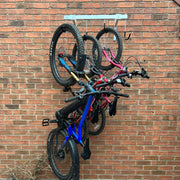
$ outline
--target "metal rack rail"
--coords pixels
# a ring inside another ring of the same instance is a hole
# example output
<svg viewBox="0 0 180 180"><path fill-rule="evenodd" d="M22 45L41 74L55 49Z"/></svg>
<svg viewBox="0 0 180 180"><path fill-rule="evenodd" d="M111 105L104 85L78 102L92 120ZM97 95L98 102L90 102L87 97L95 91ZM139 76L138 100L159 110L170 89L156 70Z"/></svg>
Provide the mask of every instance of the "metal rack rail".
<svg viewBox="0 0 180 180"><path fill-rule="evenodd" d="M126 14L115 14L113 15L64 15L64 19L67 20L73 20L73 21L76 26L76 21L79 20L99 20L104 19L102 20L109 19L107 20L114 19L115 21L115 28L117 28L117 26L118 20L123 19L127 19L128 17L128 15Z"/></svg>

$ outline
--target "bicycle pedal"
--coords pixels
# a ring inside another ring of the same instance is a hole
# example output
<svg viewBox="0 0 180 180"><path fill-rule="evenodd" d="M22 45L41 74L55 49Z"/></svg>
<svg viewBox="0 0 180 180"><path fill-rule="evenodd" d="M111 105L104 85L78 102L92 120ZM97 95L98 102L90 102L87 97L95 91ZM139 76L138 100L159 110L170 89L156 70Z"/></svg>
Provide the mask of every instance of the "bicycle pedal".
<svg viewBox="0 0 180 180"><path fill-rule="evenodd" d="M42 122L42 126L49 126L49 121L51 120L47 119L43 119Z"/></svg>
<svg viewBox="0 0 180 180"><path fill-rule="evenodd" d="M86 144L84 145L83 150L81 153L81 157L85 160L90 159L91 153L89 146L89 138L86 139Z"/></svg>

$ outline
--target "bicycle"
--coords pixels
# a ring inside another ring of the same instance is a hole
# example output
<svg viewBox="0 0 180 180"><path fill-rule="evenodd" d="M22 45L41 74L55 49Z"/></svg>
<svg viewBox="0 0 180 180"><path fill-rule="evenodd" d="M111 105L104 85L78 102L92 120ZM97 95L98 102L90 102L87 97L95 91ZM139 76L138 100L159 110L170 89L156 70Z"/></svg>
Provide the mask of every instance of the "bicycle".
<svg viewBox="0 0 180 180"><path fill-rule="evenodd" d="M86 139L86 144L83 143L82 136L82 127L94 97L95 96L99 96L102 94L109 94L109 95L113 94L119 96L128 97L129 95L116 92L112 91L95 91L92 86L88 83L83 83L76 75L76 80L80 86L84 86L87 91L86 93L75 96L66 100L66 103L73 100L77 100L56 112L56 119L54 120L45 119L41 122L43 126L47 126L51 123L57 123L58 127L50 132L48 137L47 146L48 160L49 158L50 165L56 176L61 179L68 179L72 178L75 179L79 179L79 157L78 150L76 145L75 140L81 144L83 148L81 155L83 159L89 159L91 154L89 147L89 138ZM75 121L71 118L67 118L68 114L75 110L84 105L86 104L78 127L78 131L76 133L76 128ZM64 169L68 164L69 160L65 165L63 161L67 160L66 155L73 160L70 160L70 164L68 168ZM58 164L62 162L63 166Z"/></svg>
<svg viewBox="0 0 180 180"><path fill-rule="evenodd" d="M106 122L106 118L105 111L109 104L109 115L111 116L116 114L117 100L118 98L115 96L113 101L110 101L107 96L102 94L102 96L98 99L94 99L87 115L87 123L85 120L85 132L84 137L86 137L89 132L90 135L99 135L104 129ZM123 86L131 87L130 86L123 77L125 77L124 74L126 74L127 77L129 75L125 73L127 72L127 66L123 67L120 63L117 64L106 55L106 51L103 51L104 54L110 63L114 66L119 68L119 71L113 75L109 80L94 67L91 67L91 70L94 74L99 75L99 79L95 81L93 85L92 85L95 90L101 90L101 88L105 88L109 83L110 87L105 89L107 90L111 90L116 91L118 90L114 88L114 84L120 84ZM141 75L141 77L145 78L149 78L146 71L141 66L137 59L136 60L137 63L141 69L141 72L137 71L136 69L136 72L140 72L136 75ZM73 92L71 88L69 86L66 90L66 91L70 91L74 96L80 92L84 92L81 90L78 92ZM81 113L78 113L79 116L78 117L76 122L77 124L80 119ZM104 98L105 102L98 102L98 100L102 101ZM76 111L74 116L77 116L77 112ZM87 133L87 131L86 127L88 126L88 131ZM134 72L131 73L135 76ZM128 63L129 62L125 63L128 64ZM127 61L129 60L128 58ZM88 121L88 125L87 124Z"/></svg>
<svg viewBox="0 0 180 180"><path fill-rule="evenodd" d="M75 25L71 24L65 24L67 23L60 25L56 30L53 35L50 47L50 51L49 55L50 59L50 65L52 73L56 81L61 85L65 87L71 86L75 84L75 75L81 76L82 74L81 70L84 69L87 73L86 78L90 77L93 75L91 71L87 72L90 68L92 60L93 62L94 66L99 67L102 57L102 52L101 48L97 39L92 36L87 34L87 33L83 36L81 38L81 35L79 31ZM84 140L88 133L87 130L87 122L86 120L83 127L84 131L84 135L83 138ZM68 46L66 46L66 41L68 44ZM88 43L88 47L87 48L87 43ZM88 61L89 63L86 62Z"/></svg>
<svg viewBox="0 0 180 180"><path fill-rule="evenodd" d="M101 133L105 127L106 119L105 112L103 115L104 110L107 109L108 105L109 105L109 116L116 115L116 111L117 103L118 98L115 96L113 101L110 101L106 95L102 94L102 96L100 99L101 101L105 100L105 102L101 102L96 106L97 107L90 111L93 113L90 115L88 120L89 134L93 135L97 135ZM107 56L105 50L104 53L110 63L114 66L119 68L119 71L114 74L111 78L107 79L106 79L104 75L100 74L100 79L96 81L93 85L93 88L97 90L101 90L99 89L104 88L107 90L108 90L118 91L119 90L114 88L114 84L120 84L123 86L125 86L130 87L130 83L129 85L124 78L126 76L130 78L130 77L127 71L127 67L125 65L124 67L120 64L118 64L116 63ZM147 73L144 68L143 69L137 59L136 60L140 68L141 68L141 72L137 70L136 70L131 73L134 77L134 75L139 75L144 78L149 78L148 74ZM97 118L99 117L99 114L102 118L101 119ZM110 87L108 89L107 87L108 83ZM97 117L94 120L93 117ZM97 100L96 103L97 105Z"/></svg>
<svg viewBox="0 0 180 180"><path fill-rule="evenodd" d="M85 124L89 123L88 124L90 125L85 125L85 127L88 127L88 132L85 130L84 136L88 135L87 134L89 131L89 134L94 135L99 135L103 130L105 126L106 120L105 109L107 108L107 104L112 105L111 107L111 111L114 113L109 115L115 115L117 101L112 103L111 102L106 95L102 94L102 96L97 99L98 98L94 98L93 100L90 108L87 115L87 123L85 120ZM97 86L101 86L101 84L108 81L104 76L97 71L97 68L96 71L94 66L93 68L94 70L91 72L93 73L100 76L100 78L94 82L93 83L92 87L96 90L100 91L101 89L101 88ZM128 84L124 82L126 81L119 81L114 82L115 79L109 80L109 82L110 87L106 90L109 90L117 91L111 86L115 83L123 84L124 86ZM66 91L70 91L75 97L75 95L83 92L85 90L83 89L79 90L81 91L76 91L74 92L71 87L66 88L65 92ZM75 111L77 112L73 112L73 117L78 117L76 123L78 123L82 114L82 113ZM100 104L99 100L102 101L100 100L105 99L106 101L105 103L101 104ZM83 110L83 107L80 108ZM105 87L103 84L103 88ZM91 68L90 68L91 70L93 69ZM117 97L114 98L117 99Z"/></svg>

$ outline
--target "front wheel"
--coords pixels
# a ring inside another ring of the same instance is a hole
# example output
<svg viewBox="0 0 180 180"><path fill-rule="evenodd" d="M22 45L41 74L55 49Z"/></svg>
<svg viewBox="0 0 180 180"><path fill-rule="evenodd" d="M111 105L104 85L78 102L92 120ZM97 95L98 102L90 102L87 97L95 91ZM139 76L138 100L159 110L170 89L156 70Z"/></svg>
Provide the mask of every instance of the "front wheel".
<svg viewBox="0 0 180 180"><path fill-rule="evenodd" d="M60 85L65 86L69 86L74 85L76 81L74 79L70 73L68 72L67 68L68 66L68 69L82 71L84 68L85 59L83 57L84 53L84 49L83 40L80 32L76 26L72 24L64 23L57 28L53 35L50 47L50 51L49 55L50 59L50 65L52 73L55 79ZM77 46L77 51L76 55L72 55L72 51L74 46L75 43Z"/></svg>
<svg viewBox="0 0 180 180"><path fill-rule="evenodd" d="M76 144L73 139L70 139L68 140L63 148L61 148L61 146L63 143L67 134L68 133L64 130L60 130L57 128L53 130L49 133L49 134L47 142L47 150L49 162L52 169L55 174L59 179L64 180L76 179L78 180L79 178L79 155L78 150Z"/></svg>
<svg viewBox="0 0 180 180"><path fill-rule="evenodd" d="M114 29L109 27L105 27L107 28L104 28L100 31L98 33L96 37L100 43L102 48L103 49L104 49L109 57L110 58L119 64L121 56L122 55L123 45L121 37L117 30ZM103 56L100 68L103 70L107 71L113 68L115 66L109 63L105 56Z"/></svg>

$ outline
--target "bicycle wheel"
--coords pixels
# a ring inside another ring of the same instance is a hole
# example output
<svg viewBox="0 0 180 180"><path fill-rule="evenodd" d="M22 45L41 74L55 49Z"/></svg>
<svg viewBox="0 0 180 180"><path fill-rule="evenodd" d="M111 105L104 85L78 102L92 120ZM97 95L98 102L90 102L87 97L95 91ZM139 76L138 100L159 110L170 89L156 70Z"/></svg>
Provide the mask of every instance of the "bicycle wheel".
<svg viewBox="0 0 180 180"><path fill-rule="evenodd" d="M73 70L75 69L81 72L84 68L85 59L83 58L84 52L83 40L79 31L75 25L66 23L61 25L55 30L54 35L53 35L50 47L50 51L49 55L50 59L50 65L52 73L55 79L60 85L65 86L70 86L74 84L76 82L63 65L63 63L58 59L59 55L61 55L63 59L64 62ZM73 56L72 53L74 45L75 43L77 46L77 51L76 56Z"/></svg>
<svg viewBox="0 0 180 180"><path fill-rule="evenodd" d="M102 59L102 51L101 46L97 39L91 35L89 35L85 34L82 38L83 38L84 44L84 51L86 55L86 60L84 68L84 70L88 76L88 77L92 77L94 74L90 71L90 67L93 66L97 67L95 68L100 68L100 66ZM76 43L73 50L73 56L75 56L77 51L77 48Z"/></svg>
<svg viewBox="0 0 180 180"><path fill-rule="evenodd" d="M113 29L114 28L106 27L108 28L103 28L103 29L99 31L96 37L99 41L101 45L102 48L106 50L106 52L110 58L116 61L117 62L119 62L122 54L123 46L122 40L120 35L117 30ZM106 58L107 57L103 56L100 68L103 70L109 70L113 68L114 66L111 64L109 62ZM111 50L113 52L114 56L113 58L110 52L110 51Z"/></svg>
<svg viewBox="0 0 180 180"><path fill-rule="evenodd" d="M51 131L48 137L47 146L48 160L49 158L50 165L53 171L58 178L62 180L68 180L72 178L78 180L79 178L79 155L77 147L73 139L69 139L66 144L64 148L62 150L61 146L65 139L65 137L67 134L67 132L62 130L58 130L58 128Z"/></svg>
<svg viewBox="0 0 180 180"><path fill-rule="evenodd" d="M105 111L103 108L97 108L99 109L93 108L93 110L90 116L89 115L88 124L88 131L90 135L98 135L104 130L106 122L106 118ZM91 117L93 117L93 113L95 113L95 110L98 110L98 114L95 119L93 118Z"/></svg>

